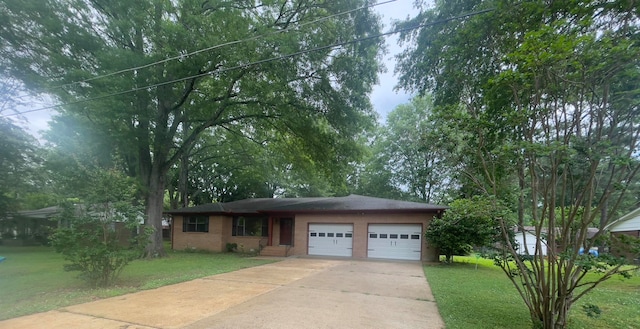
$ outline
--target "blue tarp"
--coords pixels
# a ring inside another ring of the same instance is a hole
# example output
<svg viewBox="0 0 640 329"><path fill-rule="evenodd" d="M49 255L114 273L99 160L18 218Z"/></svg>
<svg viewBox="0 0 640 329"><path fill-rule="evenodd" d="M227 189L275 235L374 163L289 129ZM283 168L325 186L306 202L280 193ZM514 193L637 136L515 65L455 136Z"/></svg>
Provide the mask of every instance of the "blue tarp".
<svg viewBox="0 0 640 329"><path fill-rule="evenodd" d="M2 263L6 258L1 256L0 257L0 263Z"/></svg>

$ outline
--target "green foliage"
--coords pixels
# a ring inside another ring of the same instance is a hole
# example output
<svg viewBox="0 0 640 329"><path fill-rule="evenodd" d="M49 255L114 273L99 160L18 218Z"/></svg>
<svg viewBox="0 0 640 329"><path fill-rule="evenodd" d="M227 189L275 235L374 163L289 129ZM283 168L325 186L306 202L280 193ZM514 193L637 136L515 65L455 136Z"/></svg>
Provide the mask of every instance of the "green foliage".
<svg viewBox="0 0 640 329"><path fill-rule="evenodd" d="M65 271L79 271L83 279L93 286L106 286L111 285L128 263L142 255L147 239L151 232L141 226L143 215L143 209L133 204L134 200L133 194L136 190L132 181L113 171L99 171L92 173L91 187L85 190L86 194L82 204L69 204L63 205L64 211L60 214L58 219L67 225L60 228L52 235L51 242L57 252L61 253L69 263L64 265Z"/></svg>
<svg viewBox="0 0 640 329"><path fill-rule="evenodd" d="M226 246L226 251L229 252L234 252L236 251L238 247L237 243L227 243Z"/></svg>
<svg viewBox="0 0 640 329"><path fill-rule="evenodd" d="M8 118L0 117L0 217L4 217L8 213L20 210L25 210L25 206L30 206L25 203L24 196L37 190L36 184L42 183L38 174L38 166L41 160L38 150L37 142L27 133Z"/></svg>
<svg viewBox="0 0 640 329"><path fill-rule="evenodd" d="M558 2L530 1L515 4L506 0L438 1L435 7L400 25L407 26L443 20L469 12L492 8L490 12L444 24L427 24L420 31L403 33L402 40L413 43L400 56L401 86L434 95L435 112L445 126L459 129L465 141L458 158L467 181L463 183L465 195L485 195L510 202L518 214L518 225L521 229L528 220L548 247L546 256L541 253L524 258L505 237L513 229L512 223L501 222L501 230L505 236L498 262L529 310L533 325L543 328L567 328L570 307L601 283L618 274L625 275L630 271L616 260L594 259L578 253L580 249L588 250L602 240L604 229L625 206L631 206L638 197L633 195L639 183L640 163L637 157L640 128L637 119L640 113L637 96L640 85L640 48L637 21L640 13L634 4L623 0L604 3L591 0ZM591 271L603 271L603 275L594 279L586 274ZM597 225L601 230L593 236L588 230Z"/></svg>
<svg viewBox="0 0 640 329"><path fill-rule="evenodd" d="M112 156L117 155L117 165L141 184L145 199L148 224L156 229L147 249L147 256L165 255L160 234L166 177L195 146L205 131L220 129L251 138L255 131L278 135L283 143L290 144L323 173L345 173L344 168L357 155L354 137L374 122L368 95L376 81L380 67L377 61L382 37L332 48L326 46L378 34L382 28L379 19L370 9L352 10L368 3L363 0L310 1L304 0L259 2L244 0L215 3L189 0L169 1L110 1L104 3L86 0L75 0L70 4L60 0L26 1L7 0L0 5L0 17L8 28L0 28L2 73L22 82L30 91L51 93L58 101L70 103L60 108L59 122L68 120L73 128L65 132L70 139L58 136L56 144L62 148L67 141L86 141L101 148L95 151L97 162L110 162ZM326 175L337 182L343 175ZM205 48L210 50L186 55ZM157 66L147 64L163 60ZM107 78L95 78L110 73ZM145 68L126 71L138 66Z"/></svg>
<svg viewBox="0 0 640 329"><path fill-rule="evenodd" d="M508 214L505 208L494 200L480 197L475 197L471 199L458 199L451 203L449 208L441 218L434 218L425 232L426 239L446 256L446 262L453 262L453 255L465 255L471 252L474 247L489 247L500 239L500 221L505 220Z"/></svg>
<svg viewBox="0 0 640 329"><path fill-rule="evenodd" d="M582 305L582 308L586 315L591 318L599 318L602 312L602 310L596 305L589 303Z"/></svg>
<svg viewBox="0 0 640 329"><path fill-rule="evenodd" d="M439 124L432 115L433 106L431 96L413 98L410 103L397 106L388 116L386 125L379 128L375 133L375 137L370 148L372 153L364 169L359 174L359 180L356 185L358 189L356 193L381 197L388 197L408 199L430 203L440 203L448 201L454 197L457 180L454 173L458 164L450 162L444 150L449 140L453 143L457 136L451 131L447 132L439 128Z"/></svg>

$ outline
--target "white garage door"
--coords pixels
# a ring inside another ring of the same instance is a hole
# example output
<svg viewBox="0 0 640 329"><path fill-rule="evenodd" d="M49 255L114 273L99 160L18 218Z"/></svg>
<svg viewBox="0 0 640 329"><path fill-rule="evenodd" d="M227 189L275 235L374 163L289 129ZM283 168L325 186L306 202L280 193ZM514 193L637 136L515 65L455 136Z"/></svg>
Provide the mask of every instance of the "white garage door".
<svg viewBox="0 0 640 329"><path fill-rule="evenodd" d="M408 260L421 260L422 224L370 224L368 230L368 257L373 258L397 259Z"/></svg>
<svg viewBox="0 0 640 329"><path fill-rule="evenodd" d="M310 224L309 227L308 254L311 255L338 256L352 257L353 224Z"/></svg>

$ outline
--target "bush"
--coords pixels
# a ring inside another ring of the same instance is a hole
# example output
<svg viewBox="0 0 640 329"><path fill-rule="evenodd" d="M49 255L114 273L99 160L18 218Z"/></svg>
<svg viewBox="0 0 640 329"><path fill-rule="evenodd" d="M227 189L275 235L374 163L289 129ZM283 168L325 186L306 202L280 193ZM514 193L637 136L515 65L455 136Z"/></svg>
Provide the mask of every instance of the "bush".
<svg viewBox="0 0 640 329"><path fill-rule="evenodd" d="M228 252L232 252L236 251L238 246L237 245L236 243L227 243L226 246L226 251Z"/></svg>
<svg viewBox="0 0 640 329"><path fill-rule="evenodd" d="M113 172L99 172L90 192L86 196L86 205L63 205L64 210L60 216L66 227L58 229L52 236L52 244L57 252L61 253L69 263L64 265L65 271L77 271L81 272L80 276L93 286L106 286L112 284L127 264L142 255L147 240L151 232L147 229L141 229L140 224L142 222L143 210L131 204L134 190L128 179L124 178Z"/></svg>

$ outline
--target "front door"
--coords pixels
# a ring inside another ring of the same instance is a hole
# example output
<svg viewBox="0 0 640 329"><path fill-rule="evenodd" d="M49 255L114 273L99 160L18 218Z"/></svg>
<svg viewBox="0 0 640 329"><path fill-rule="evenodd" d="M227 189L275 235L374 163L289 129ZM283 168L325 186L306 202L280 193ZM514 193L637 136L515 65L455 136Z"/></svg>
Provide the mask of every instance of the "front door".
<svg viewBox="0 0 640 329"><path fill-rule="evenodd" d="M280 221L280 245L292 245L293 222L293 218L281 218Z"/></svg>

